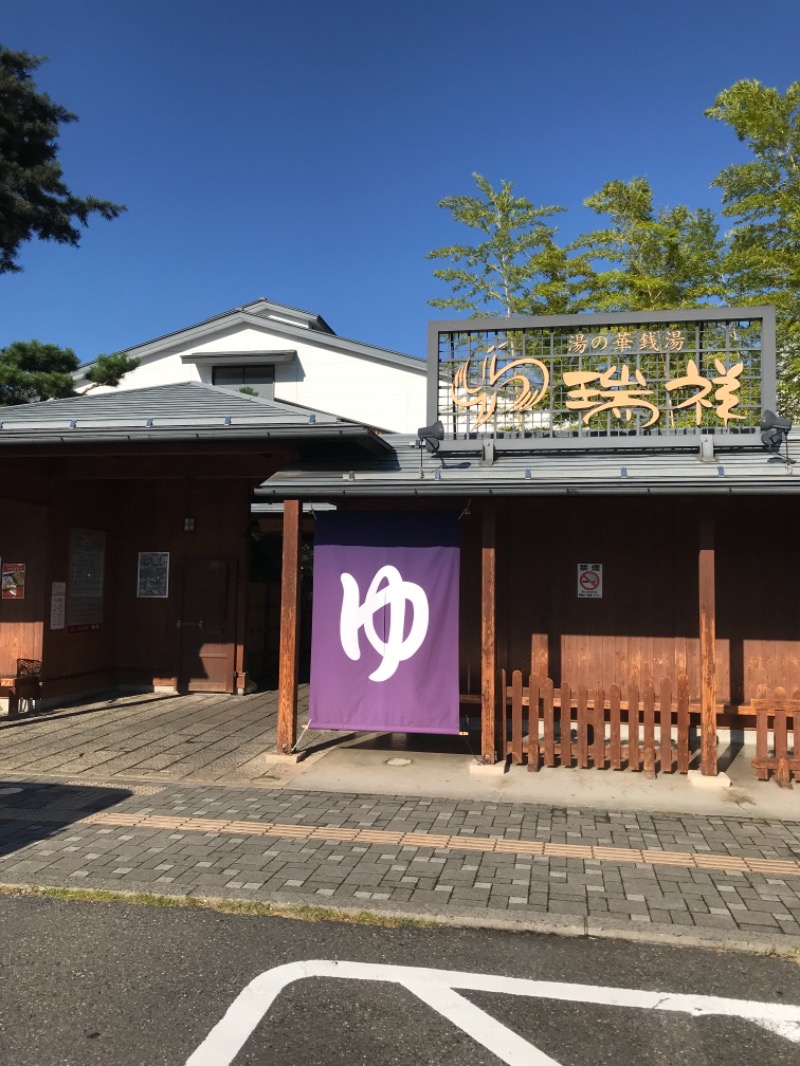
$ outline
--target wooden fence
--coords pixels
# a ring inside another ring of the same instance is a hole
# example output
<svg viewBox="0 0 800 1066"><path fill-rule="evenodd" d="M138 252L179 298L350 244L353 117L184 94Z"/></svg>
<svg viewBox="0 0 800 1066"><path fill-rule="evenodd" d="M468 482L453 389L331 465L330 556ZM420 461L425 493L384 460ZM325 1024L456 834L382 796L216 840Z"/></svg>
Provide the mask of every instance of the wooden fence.
<svg viewBox="0 0 800 1066"><path fill-rule="evenodd" d="M797 781L800 773L800 753L797 748L797 726L800 719L800 699L788 699L784 688L777 688L772 698L753 700L756 713L756 756L752 761L758 780L767 780L773 771L778 785L784 788L792 788L792 774ZM770 732L773 736L770 745Z"/></svg>
<svg viewBox="0 0 800 1066"><path fill-rule="evenodd" d="M651 681L641 691L629 684L624 700L620 688L614 684L607 693L601 687L591 691L582 686L574 690L566 681L556 690L551 679L541 680L532 675L526 688L521 671L513 671L510 687L504 670L502 676L502 698L505 754L519 765L526 759L528 771L539 771L540 765L604 769L643 771L646 777L654 778L657 771L687 773L691 757L689 737L690 717L688 677L680 675L675 686L670 679L663 679L657 693Z"/></svg>

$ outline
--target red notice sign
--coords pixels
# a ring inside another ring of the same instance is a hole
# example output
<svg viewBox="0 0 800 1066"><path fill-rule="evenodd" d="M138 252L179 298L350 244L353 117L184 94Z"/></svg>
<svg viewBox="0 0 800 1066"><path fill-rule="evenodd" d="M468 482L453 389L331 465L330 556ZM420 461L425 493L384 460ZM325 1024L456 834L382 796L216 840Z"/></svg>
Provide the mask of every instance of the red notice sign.
<svg viewBox="0 0 800 1066"><path fill-rule="evenodd" d="M2 600L10 599L21 600L25 599L26 563L2 563Z"/></svg>

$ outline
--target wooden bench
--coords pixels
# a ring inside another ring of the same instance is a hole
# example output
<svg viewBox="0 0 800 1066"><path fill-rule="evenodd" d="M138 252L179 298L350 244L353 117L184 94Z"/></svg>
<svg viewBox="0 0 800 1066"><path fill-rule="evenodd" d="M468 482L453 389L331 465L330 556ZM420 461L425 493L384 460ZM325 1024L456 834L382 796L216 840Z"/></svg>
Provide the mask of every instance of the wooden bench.
<svg viewBox="0 0 800 1066"><path fill-rule="evenodd" d="M0 677L0 698L8 698L8 719L14 719L18 717L20 700L33 702L39 698L41 690L41 672L42 664L40 660L26 659L18 659L16 676L10 677Z"/></svg>

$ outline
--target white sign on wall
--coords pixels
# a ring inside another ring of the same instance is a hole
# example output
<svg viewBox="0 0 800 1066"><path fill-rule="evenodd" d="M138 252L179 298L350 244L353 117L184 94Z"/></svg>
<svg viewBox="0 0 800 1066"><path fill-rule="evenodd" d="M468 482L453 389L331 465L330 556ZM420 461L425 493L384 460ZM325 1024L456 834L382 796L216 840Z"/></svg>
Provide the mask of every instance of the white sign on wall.
<svg viewBox="0 0 800 1066"><path fill-rule="evenodd" d="M591 598L600 599L603 595L603 569L602 564L579 563L577 570L577 592L578 598Z"/></svg>
<svg viewBox="0 0 800 1066"><path fill-rule="evenodd" d="M50 630L62 630L65 628L66 606L66 582L61 582L53 581L51 587Z"/></svg>

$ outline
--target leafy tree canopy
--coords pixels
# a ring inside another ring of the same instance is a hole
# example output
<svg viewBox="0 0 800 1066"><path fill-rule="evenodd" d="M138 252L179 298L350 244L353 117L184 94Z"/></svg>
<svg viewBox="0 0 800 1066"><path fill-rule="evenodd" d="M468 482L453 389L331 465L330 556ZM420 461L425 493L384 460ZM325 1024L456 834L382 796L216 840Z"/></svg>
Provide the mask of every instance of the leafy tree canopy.
<svg viewBox="0 0 800 1066"><path fill-rule="evenodd" d="M28 342L17 341L0 350L0 407L68 397L74 395L74 372L79 368L79 361L73 350L33 340ZM100 355L85 377L95 386L101 385L116 387L124 374L138 366L140 361L121 353L114 355Z"/></svg>
<svg viewBox="0 0 800 1066"><path fill-rule="evenodd" d="M37 92L32 75L44 59L0 46L0 273L21 271L17 253L24 242L37 238L77 246L80 238L79 224L85 226L93 213L112 220L125 210L124 206L90 196L83 198L74 195L64 182L62 169L57 159L57 140L61 125L76 121L76 116L51 100L48 94Z"/></svg>
<svg viewBox="0 0 800 1066"><path fill-rule="evenodd" d="M86 379L92 383L91 387L102 385L116 388L123 376L138 367L140 360L128 356L124 353L117 353L112 355L101 354L86 374Z"/></svg>
<svg viewBox="0 0 800 1066"><path fill-rule="evenodd" d="M595 260L591 304L597 311L647 310L665 308L695 307L725 297L722 262L723 245L712 212L706 209L691 210L683 205L654 209L652 188L645 177L637 177L628 182L617 180L609 181L596 193L584 201L585 206L608 219L608 227L581 236L576 243Z"/></svg>
<svg viewBox="0 0 800 1066"><path fill-rule="evenodd" d="M455 244L428 252L428 259L449 260L454 265L435 270L433 275L451 286L452 296L429 300L431 306L471 312L479 316L499 312L505 315L562 313L574 304L577 292L582 289L588 268L582 259L572 259L555 241L557 228L544 221L566 209L559 206L536 206L528 200L514 194L514 183L503 181L497 190L481 175L473 174L479 195L448 196L438 206L449 211L454 219L477 231L485 238L474 245Z"/></svg>
<svg viewBox="0 0 800 1066"><path fill-rule="evenodd" d="M68 397L74 394L73 372L78 368L79 362L73 350L33 340L29 342L17 341L0 350L0 403L4 406L16 405L54 398Z"/></svg>
<svg viewBox="0 0 800 1066"><path fill-rule="evenodd" d="M746 304L774 303L778 318L779 391L783 411L800 415L800 82L792 83L783 94L754 80L742 80L720 93L705 115L730 127L752 155L748 162L726 166L712 182L722 191L723 213L733 221L726 263L734 300Z"/></svg>

